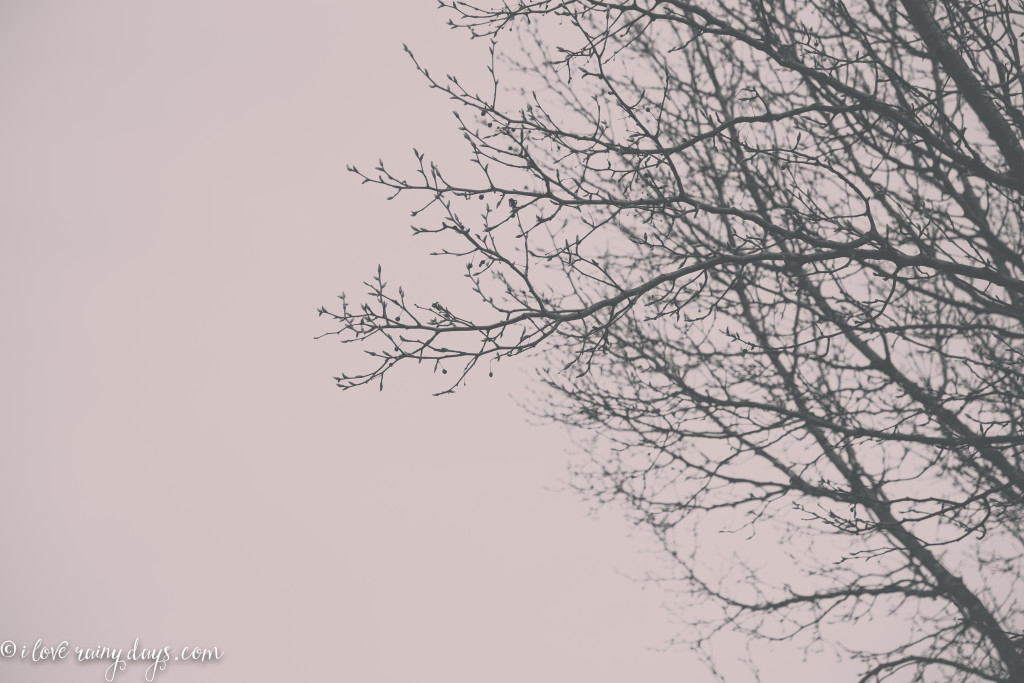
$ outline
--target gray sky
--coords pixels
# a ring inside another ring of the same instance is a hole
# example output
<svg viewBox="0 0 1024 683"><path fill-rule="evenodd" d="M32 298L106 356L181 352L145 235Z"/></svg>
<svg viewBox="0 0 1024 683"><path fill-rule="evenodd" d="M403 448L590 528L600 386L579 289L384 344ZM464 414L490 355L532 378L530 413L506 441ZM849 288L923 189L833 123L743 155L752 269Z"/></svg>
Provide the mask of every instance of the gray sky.
<svg viewBox="0 0 1024 683"><path fill-rule="evenodd" d="M218 647L226 654L219 664L172 663L157 681L326 681L456 683L543 681L701 681L687 652L652 652L672 634L657 593L622 577L649 564L614 513L590 520L583 502L555 488L564 469L566 441L555 428L531 428L508 396L524 379L511 368L478 379L454 398L431 398L438 385L427 372L393 377L385 391L340 392L329 378L358 362L356 351L311 338L325 328L314 312L344 290L355 296L378 264L426 301L451 283L432 279L427 245L408 236L408 208L344 172L349 162L372 168L378 157L408 163L412 145L456 166L463 156L446 101L426 89L400 48L405 41L433 68L472 75L480 48L447 29L432 0L351 3L303 1L50 2L0 2L0 308L4 315L0 384L4 563L0 564L0 641L121 647ZM2 680L101 683L105 666L74 663L72 655L58 664L0 660ZM134 664L115 680L143 681L145 665Z"/></svg>

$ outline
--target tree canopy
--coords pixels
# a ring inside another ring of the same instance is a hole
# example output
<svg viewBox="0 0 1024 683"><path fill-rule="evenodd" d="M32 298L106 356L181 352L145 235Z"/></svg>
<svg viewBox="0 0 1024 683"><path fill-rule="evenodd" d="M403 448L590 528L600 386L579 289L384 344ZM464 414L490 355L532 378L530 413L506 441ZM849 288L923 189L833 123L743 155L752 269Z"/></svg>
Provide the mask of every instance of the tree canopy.
<svg viewBox="0 0 1024 683"><path fill-rule="evenodd" d="M1024 681L1024 62L1024 3L1007 0L730 0L522 1L484 5L441 1L453 27L491 43L490 86L480 92L416 63L430 86L451 98L472 164L452 176L417 150L415 171L403 176L381 162L363 180L420 199L413 230L434 242L439 268L459 269L477 302L462 309L390 286L379 268L363 301L319 310L335 324L328 333L366 349L373 362L335 378L341 388L380 384L395 366L424 361L443 374L441 392L454 390L502 360L528 352L539 360L537 411L573 428L593 456L579 471L578 488L599 501L621 500L662 539L688 600L702 601L683 637L701 646L726 630L812 649L828 645L861 663L863 681ZM779 540L770 547L721 540L723 528ZM897 624L882 642L864 636L881 624Z"/></svg>

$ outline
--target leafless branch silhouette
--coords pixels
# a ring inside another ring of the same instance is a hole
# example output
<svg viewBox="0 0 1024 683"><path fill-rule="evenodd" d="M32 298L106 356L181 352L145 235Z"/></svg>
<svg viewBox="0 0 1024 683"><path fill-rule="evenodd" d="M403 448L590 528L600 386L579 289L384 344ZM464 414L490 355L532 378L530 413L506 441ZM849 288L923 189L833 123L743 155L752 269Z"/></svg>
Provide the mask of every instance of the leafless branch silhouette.
<svg viewBox="0 0 1024 683"><path fill-rule="evenodd" d="M369 369L335 378L342 388L380 383L400 363L427 362L446 375L442 393L458 388L480 365L530 352L541 361L538 410L593 442L593 459L579 471L578 488L599 501L622 500L661 537L690 599L702 601L683 637L701 645L725 629L809 647L828 641L863 663L862 681L1024 681L1024 535L1024 89L1024 5L1010 0L806 0L636 0L625 2L522 0L488 7L442 1L454 27L491 43L490 89L477 93L416 63L429 85L451 99L474 165L457 181L416 151L418 171L401 177L382 163L369 173L353 168L366 182L424 198L413 230L434 240L443 268L455 262L487 313L468 315L440 302L416 303L377 272L364 303L319 311L335 324L328 333L365 349L374 360ZM724 555L714 533L736 523L781 540L779 561L767 567L737 544ZM905 624L901 640L861 646L839 634L888 620Z"/></svg>

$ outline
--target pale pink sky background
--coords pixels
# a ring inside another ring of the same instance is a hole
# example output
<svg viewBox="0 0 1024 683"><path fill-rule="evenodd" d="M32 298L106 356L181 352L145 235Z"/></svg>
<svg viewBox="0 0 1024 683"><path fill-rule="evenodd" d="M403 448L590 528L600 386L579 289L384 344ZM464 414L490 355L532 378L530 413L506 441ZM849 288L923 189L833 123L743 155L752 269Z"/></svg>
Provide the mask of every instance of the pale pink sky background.
<svg viewBox="0 0 1024 683"><path fill-rule="evenodd" d="M524 380L510 367L446 400L429 396L438 386L427 373L395 376L384 391L340 392L329 379L359 358L331 341L311 341L324 327L313 311L344 290L356 295L377 264L432 302L426 245L409 237L407 208L344 172L347 162L371 167L379 156L405 163L413 145L456 163L463 158L446 101L425 89L400 48L405 41L432 67L470 74L480 47L446 29L433 0L255 2L248 0L39 2L0 1L0 309L2 316L0 471L0 641L118 647L218 646L225 658L216 665L171 664L157 681L349 681L357 683L704 681L688 652L652 652L673 634L658 593L625 579L651 563L614 512L591 520L581 500L553 491L564 471L566 439L553 428L531 428L508 396ZM0 660L1 681L102 683L104 666L77 664L69 660L54 665ZM115 680L142 681L145 665L134 665Z"/></svg>

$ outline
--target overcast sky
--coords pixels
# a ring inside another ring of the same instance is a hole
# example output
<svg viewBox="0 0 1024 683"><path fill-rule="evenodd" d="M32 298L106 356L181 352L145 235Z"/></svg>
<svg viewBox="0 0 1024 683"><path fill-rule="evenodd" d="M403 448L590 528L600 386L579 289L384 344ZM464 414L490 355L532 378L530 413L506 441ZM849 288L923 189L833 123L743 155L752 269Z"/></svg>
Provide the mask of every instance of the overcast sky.
<svg viewBox="0 0 1024 683"><path fill-rule="evenodd" d="M490 381L482 375L453 398L431 398L438 385L428 372L397 374L385 389L342 393L329 378L359 363L358 351L312 337L327 328L314 312L344 290L355 296L380 262L391 280L431 301L451 283L434 277L428 246L408 235L408 209L344 171L347 163L373 167L378 157L408 163L413 145L457 167L463 157L447 101L426 89L400 48L405 41L433 68L472 75L482 48L449 31L433 0L255 2L251 0L2 2L0 6L0 293L4 352L0 358L0 509L4 547L0 573L0 641L118 647L217 647L225 654L219 664L170 663L160 681L349 681L361 683L519 683L523 681L701 681L688 652L654 652L673 634L658 593L626 578L653 564L616 513L589 519L585 503L557 489L565 471L567 442L557 428L531 427L512 399L525 377L507 366ZM0 680L101 683L105 666L74 663L73 654L58 664L0 660ZM115 680L143 681L145 665L134 664Z"/></svg>

